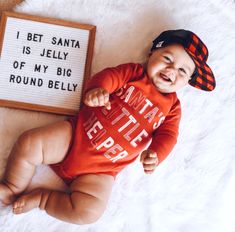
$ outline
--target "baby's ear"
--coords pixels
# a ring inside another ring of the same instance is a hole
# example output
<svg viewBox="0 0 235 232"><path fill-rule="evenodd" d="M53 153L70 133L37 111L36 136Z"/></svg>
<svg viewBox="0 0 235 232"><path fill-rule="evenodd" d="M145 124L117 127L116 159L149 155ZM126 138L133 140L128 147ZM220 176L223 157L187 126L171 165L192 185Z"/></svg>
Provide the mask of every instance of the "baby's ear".
<svg viewBox="0 0 235 232"><path fill-rule="evenodd" d="M190 81L194 81L192 80L196 77L197 73L197 69L195 67L195 69L189 80Z"/></svg>

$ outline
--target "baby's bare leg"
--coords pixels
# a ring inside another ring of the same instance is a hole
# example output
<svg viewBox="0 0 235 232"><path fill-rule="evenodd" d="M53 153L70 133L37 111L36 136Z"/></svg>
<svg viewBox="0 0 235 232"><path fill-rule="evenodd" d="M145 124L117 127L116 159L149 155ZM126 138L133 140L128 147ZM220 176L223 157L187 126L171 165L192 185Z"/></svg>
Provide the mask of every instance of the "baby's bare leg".
<svg viewBox="0 0 235 232"><path fill-rule="evenodd" d="M72 129L70 123L66 121L61 121L47 126L30 130L22 134L17 141L14 146L10 154L7 165L3 181L0 185L0 200L5 204L10 204L13 200L13 196L18 194L24 191L30 182L35 171L36 166L42 164L48 164L57 163L63 160L66 154L69 147L72 135Z"/></svg>
<svg viewBox="0 0 235 232"><path fill-rule="evenodd" d="M95 222L102 214L105 210L112 187L114 180L112 176L100 174L101 175L89 174L78 177L70 186L71 194L63 193L64 192L46 190L40 189L35 190L30 193L26 194L18 199L13 205L13 212L17 214L23 213L37 207L46 211L50 215L58 219L68 222L78 224L86 224Z"/></svg>

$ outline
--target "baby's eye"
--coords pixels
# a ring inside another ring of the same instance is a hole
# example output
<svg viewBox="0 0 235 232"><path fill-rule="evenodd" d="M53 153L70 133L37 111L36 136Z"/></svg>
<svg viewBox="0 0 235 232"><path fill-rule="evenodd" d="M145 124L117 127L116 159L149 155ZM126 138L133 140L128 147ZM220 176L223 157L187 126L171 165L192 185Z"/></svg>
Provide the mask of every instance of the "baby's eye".
<svg viewBox="0 0 235 232"><path fill-rule="evenodd" d="M163 56L166 61L170 63L171 62L172 62L170 58L167 56Z"/></svg>
<svg viewBox="0 0 235 232"><path fill-rule="evenodd" d="M185 70L186 69L180 68L179 67L179 71L183 73L183 74L187 74Z"/></svg>

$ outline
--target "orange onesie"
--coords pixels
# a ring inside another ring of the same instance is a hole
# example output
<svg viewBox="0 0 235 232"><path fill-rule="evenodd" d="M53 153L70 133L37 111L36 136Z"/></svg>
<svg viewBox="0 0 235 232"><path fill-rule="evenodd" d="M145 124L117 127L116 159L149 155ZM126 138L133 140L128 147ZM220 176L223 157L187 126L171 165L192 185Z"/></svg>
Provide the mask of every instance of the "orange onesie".
<svg viewBox="0 0 235 232"><path fill-rule="evenodd" d="M70 149L64 160L60 163L51 165L54 171L66 181L70 182L79 175L91 173L103 173L111 175L115 177L124 167L134 161L141 152L148 147L156 152L159 160L159 162L163 161L173 148L177 140L178 130L181 114L180 102L177 97L176 93L164 94L157 91L155 87L149 79L142 65L130 63L117 66L114 68L108 68L96 74L91 80L86 87L86 91L95 88L101 87L107 90L110 94L111 109L109 111L104 107L90 107L83 105L79 111L78 116L74 119L70 120L73 127L73 137Z"/></svg>

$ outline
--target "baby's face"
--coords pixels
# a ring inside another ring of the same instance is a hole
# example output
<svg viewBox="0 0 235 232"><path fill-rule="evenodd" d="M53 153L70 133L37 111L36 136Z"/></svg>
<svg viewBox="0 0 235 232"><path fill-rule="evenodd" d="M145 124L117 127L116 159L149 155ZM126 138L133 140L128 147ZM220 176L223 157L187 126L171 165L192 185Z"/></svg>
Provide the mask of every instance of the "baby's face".
<svg viewBox="0 0 235 232"><path fill-rule="evenodd" d="M147 65L147 73L152 82L160 92L165 93L170 93L174 92L178 90L187 84L191 77L195 69L195 65L193 61L186 51L184 50L183 46L177 44L173 44L156 50L152 53L150 55Z"/></svg>

